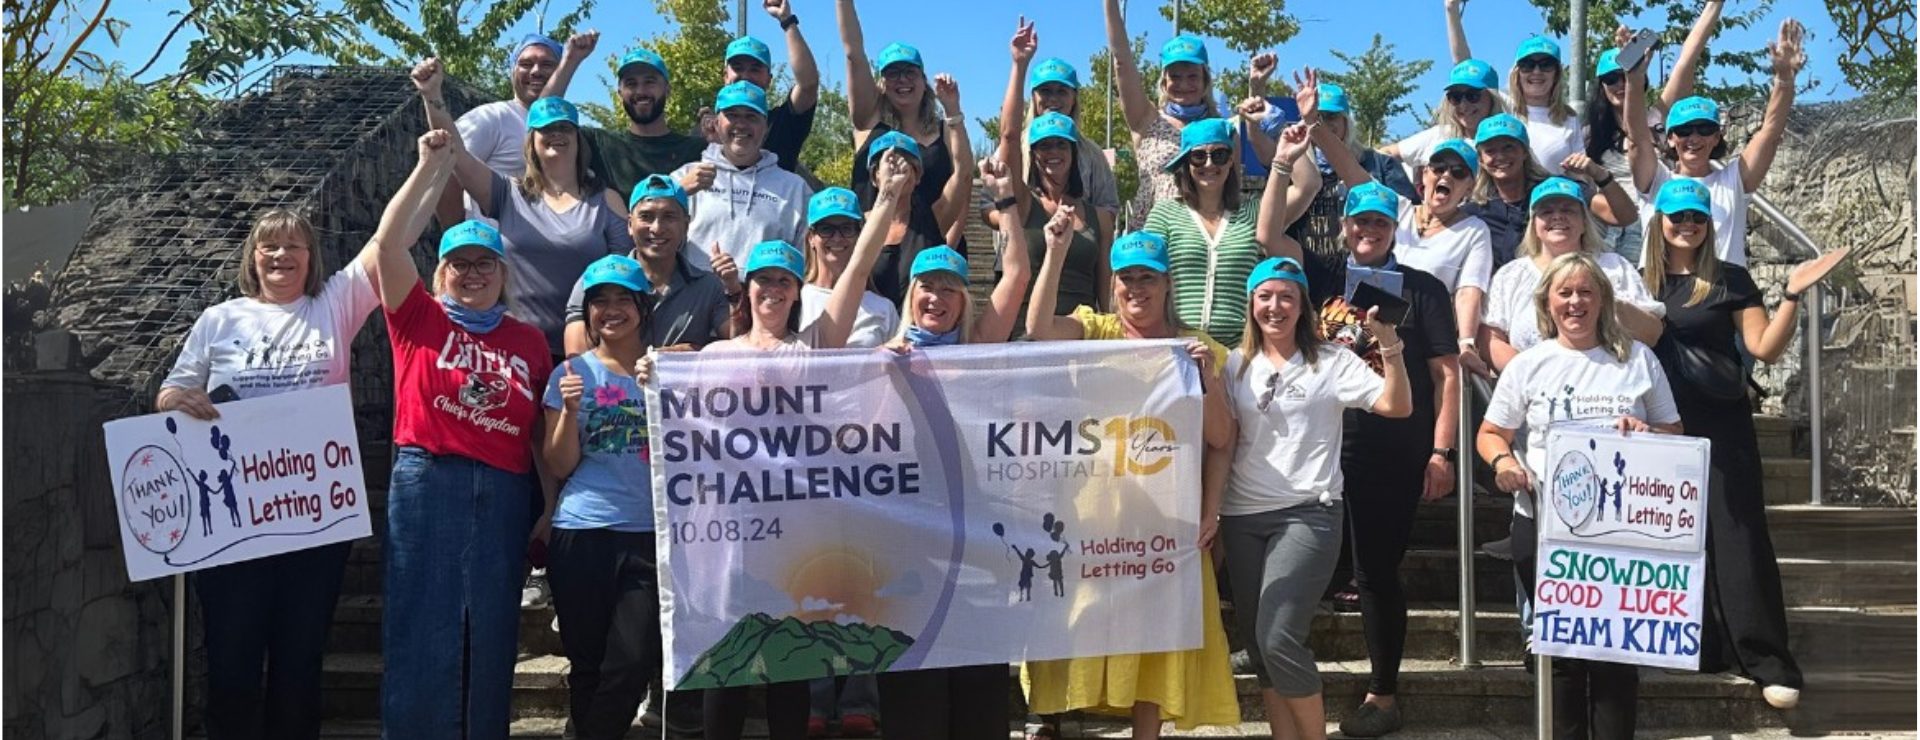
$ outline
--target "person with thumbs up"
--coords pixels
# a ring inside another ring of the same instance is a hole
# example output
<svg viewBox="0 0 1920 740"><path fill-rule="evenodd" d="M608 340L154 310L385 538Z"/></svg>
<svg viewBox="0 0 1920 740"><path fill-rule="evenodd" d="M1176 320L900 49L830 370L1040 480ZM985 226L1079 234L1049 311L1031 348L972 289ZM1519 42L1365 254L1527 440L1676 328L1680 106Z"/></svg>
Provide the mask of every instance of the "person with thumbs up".
<svg viewBox="0 0 1920 740"><path fill-rule="evenodd" d="M701 248L716 243L737 262L743 261L755 243L772 240L800 243L804 240L806 204L813 190L801 177L778 166L778 156L764 147L768 132L768 103L766 90L743 79L724 86L715 97L717 140L708 145L699 161L682 166L673 176L684 183L690 173L705 181L704 168L710 166L715 171L710 186L689 193L690 224L684 258L701 270L713 270L711 253Z"/></svg>
<svg viewBox="0 0 1920 740"><path fill-rule="evenodd" d="M730 257L714 261L718 274L694 268L682 255L687 250L688 196L680 183L665 175L648 175L633 186L626 228L635 245L629 256L639 263L650 287L653 320L647 323L642 336L650 346L666 351L697 350L716 340L731 336L729 303L742 294L737 271ZM584 278L575 282L567 304L566 350L569 356L589 351L593 346L586 319L586 287Z"/></svg>

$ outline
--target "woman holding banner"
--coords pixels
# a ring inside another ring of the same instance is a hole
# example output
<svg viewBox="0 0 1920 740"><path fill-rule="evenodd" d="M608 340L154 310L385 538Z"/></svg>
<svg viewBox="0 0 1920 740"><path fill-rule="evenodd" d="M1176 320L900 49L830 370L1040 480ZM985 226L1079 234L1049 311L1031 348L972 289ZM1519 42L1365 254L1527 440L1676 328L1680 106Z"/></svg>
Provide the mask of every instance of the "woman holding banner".
<svg viewBox="0 0 1920 740"><path fill-rule="evenodd" d="M1326 727L1321 678L1309 644L1309 629L1320 598L1334 570L1342 544L1344 479L1341 456L1345 409L1361 409L1386 418L1406 418L1415 408L1403 355L1408 343L1378 317L1377 308L1365 314L1366 327L1373 336L1397 340L1377 349L1383 372L1378 374L1355 352L1323 340L1303 266L1290 257L1263 260L1246 280L1248 322L1240 346L1226 360L1228 392L1239 435L1218 523L1234 594L1257 595L1257 601L1236 608L1237 627L1252 654L1272 737L1324 738Z"/></svg>
<svg viewBox="0 0 1920 740"><path fill-rule="evenodd" d="M498 232L482 222L466 221L443 233L431 293L421 280L409 252L453 166L457 147L445 130L434 130L420 138L420 162L390 205L375 239L379 249L374 273L387 321L394 365L396 459L389 488L385 584L383 730L388 737L439 737L464 726L468 738L505 738L510 723L512 681L519 623L518 592L529 537L543 540L552 502L537 523L528 503L536 495L535 446L541 421L536 397L551 367L547 344L539 329L506 315L507 268Z"/></svg>
<svg viewBox="0 0 1920 740"><path fill-rule="evenodd" d="M350 344L379 300L372 279L378 243L369 243L353 261L328 276L314 227L297 212L275 209L257 217L239 251L238 286L241 297L208 308L195 322L153 405L156 411L178 411L205 421L219 418L215 402L252 398L350 382ZM316 738L321 720L321 664L351 543L342 542L202 570L192 574L203 617L207 659L205 730L210 740L237 738ZM385 233L401 213L391 205L380 226Z"/></svg>
<svg viewBox="0 0 1920 740"><path fill-rule="evenodd" d="M845 347L858 319L863 296L889 226L911 197L911 182L903 166L890 167L889 180L832 287L818 318L802 327L802 292L808 270L801 251L782 241L765 241L751 248L744 268L745 294L734 310L747 312L749 329L740 335L706 345L702 352L752 352L791 353ZM810 699L807 681L768 684L766 706L769 736L775 740L799 740L807 735ZM747 686L707 690L703 708L705 735L709 740L740 740L749 703Z"/></svg>
<svg viewBox="0 0 1920 740"><path fill-rule="evenodd" d="M1697 180L1671 179L1662 186L1653 204L1660 215L1649 226L1644 276L1648 289L1666 305L1666 330L1655 350L1675 394L1680 416L1691 434L1711 439L1712 472L1707 513L1707 608L1703 609L1702 672L1738 671L1763 686L1763 696L1774 708L1796 707L1803 676L1790 650L1777 560L1767 528L1760 453L1746 391L1748 383L1734 340L1739 339L1758 361L1773 363L1785 352L1796 329L1800 297L1843 260L1850 250L1840 248L1791 271L1778 310L1770 315L1763 304L1764 295L1745 268L1720 262L1715 253L1710 190Z"/></svg>
<svg viewBox="0 0 1920 740"><path fill-rule="evenodd" d="M1533 316L1542 340L1507 363L1477 436L1476 452L1495 470L1498 488L1517 497L1512 531L1515 568L1526 592L1533 592L1536 581L1536 521L1528 493L1538 493L1542 473L1548 470L1546 428L1553 423L1585 420L1610 421L1624 433L1655 432L1675 435L1681 431L1680 418L1666 376L1651 350L1631 337L1621 321L1611 276L1589 253L1573 252L1551 259L1532 295ZM1565 658L1553 660L1553 736L1563 739L1632 738L1639 680L1636 666ZM1525 450L1516 456L1515 439L1520 431L1527 430Z"/></svg>
<svg viewBox="0 0 1920 740"><path fill-rule="evenodd" d="M1203 646L1189 651L1027 663L1030 708L1043 716L1080 709L1132 717L1132 738L1157 738L1164 720L1183 730L1202 725L1233 725L1240 717L1229 665L1226 635L1216 617L1220 611L1210 550L1216 535L1221 489L1229 462L1234 431L1223 382L1217 370L1224 361L1228 350L1200 331L1183 327L1174 315L1166 243L1160 236L1140 230L1119 239L1111 250L1108 291L1113 313L1101 313L1084 304L1066 316L1055 316L1056 290L1073 241L1068 225L1056 216L1046 227L1047 251L1026 313L1027 335L1033 340L1188 338L1188 351L1198 365L1205 399L1204 432L1206 447L1200 533Z"/></svg>

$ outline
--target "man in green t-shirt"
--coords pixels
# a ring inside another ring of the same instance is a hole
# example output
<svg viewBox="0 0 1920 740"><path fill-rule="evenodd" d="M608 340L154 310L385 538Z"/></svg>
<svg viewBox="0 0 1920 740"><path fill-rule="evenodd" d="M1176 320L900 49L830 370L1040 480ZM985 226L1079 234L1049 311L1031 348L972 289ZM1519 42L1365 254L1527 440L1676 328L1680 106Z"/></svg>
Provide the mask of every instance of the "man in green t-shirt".
<svg viewBox="0 0 1920 740"><path fill-rule="evenodd" d="M628 121L624 130L610 130L587 126L580 127L592 150L591 166L625 200L639 181L652 174L668 174L686 164L697 161L706 145L705 139L669 130L665 114L672 87L666 63L658 54L644 48L634 48L620 58L617 94ZM546 95L564 95L575 71L592 54L598 35L590 32L570 40L559 68L546 86ZM680 184L690 193L712 184L713 168L694 168Z"/></svg>

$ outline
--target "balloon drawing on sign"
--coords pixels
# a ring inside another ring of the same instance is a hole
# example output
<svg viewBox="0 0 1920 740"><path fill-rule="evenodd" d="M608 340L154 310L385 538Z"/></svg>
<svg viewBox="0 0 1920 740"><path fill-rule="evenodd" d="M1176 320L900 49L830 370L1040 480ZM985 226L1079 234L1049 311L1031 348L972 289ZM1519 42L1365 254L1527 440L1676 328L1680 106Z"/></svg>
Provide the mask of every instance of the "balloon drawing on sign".
<svg viewBox="0 0 1920 740"><path fill-rule="evenodd" d="M1555 464L1550 481L1549 497L1556 514L1570 531L1577 531L1591 519L1598 504L1600 480L1588 457L1584 454L1574 451L1566 454Z"/></svg>

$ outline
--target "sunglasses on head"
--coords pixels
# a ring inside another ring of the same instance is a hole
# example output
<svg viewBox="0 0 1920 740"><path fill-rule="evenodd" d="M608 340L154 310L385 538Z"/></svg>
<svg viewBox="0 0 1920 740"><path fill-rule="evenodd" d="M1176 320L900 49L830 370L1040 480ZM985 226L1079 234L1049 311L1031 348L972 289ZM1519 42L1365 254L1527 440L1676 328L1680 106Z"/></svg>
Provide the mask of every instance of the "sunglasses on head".
<svg viewBox="0 0 1920 740"><path fill-rule="evenodd" d="M1624 83L1625 78L1625 74L1621 72L1611 72L1598 78L1599 83L1604 86L1615 86Z"/></svg>
<svg viewBox="0 0 1920 740"><path fill-rule="evenodd" d="M1525 58L1516 63L1516 67L1522 71L1536 71L1557 70L1560 66L1559 62L1548 56L1541 55Z"/></svg>
<svg viewBox="0 0 1920 740"><path fill-rule="evenodd" d="M1452 103L1457 104L1473 103L1478 102L1481 98L1483 91L1474 89L1463 89L1461 90L1448 90L1446 94L1447 100Z"/></svg>
<svg viewBox="0 0 1920 740"><path fill-rule="evenodd" d="M1449 176L1457 180L1463 180L1470 179L1473 175L1472 171L1463 164L1427 164L1427 169L1436 176Z"/></svg>
<svg viewBox="0 0 1920 740"><path fill-rule="evenodd" d="M1217 149L1193 150L1186 158L1186 162L1189 167L1198 167L1210 165L1218 166L1227 164L1231 159L1231 152L1225 148L1215 148Z"/></svg>
<svg viewBox="0 0 1920 740"><path fill-rule="evenodd" d="M1690 210L1666 214L1665 217L1670 223L1679 224L1705 225L1711 223L1711 218L1710 214Z"/></svg>
<svg viewBox="0 0 1920 740"><path fill-rule="evenodd" d="M1720 132L1720 128L1717 124L1703 123L1692 123L1669 129L1669 135L1680 137L1710 137L1716 135Z"/></svg>

